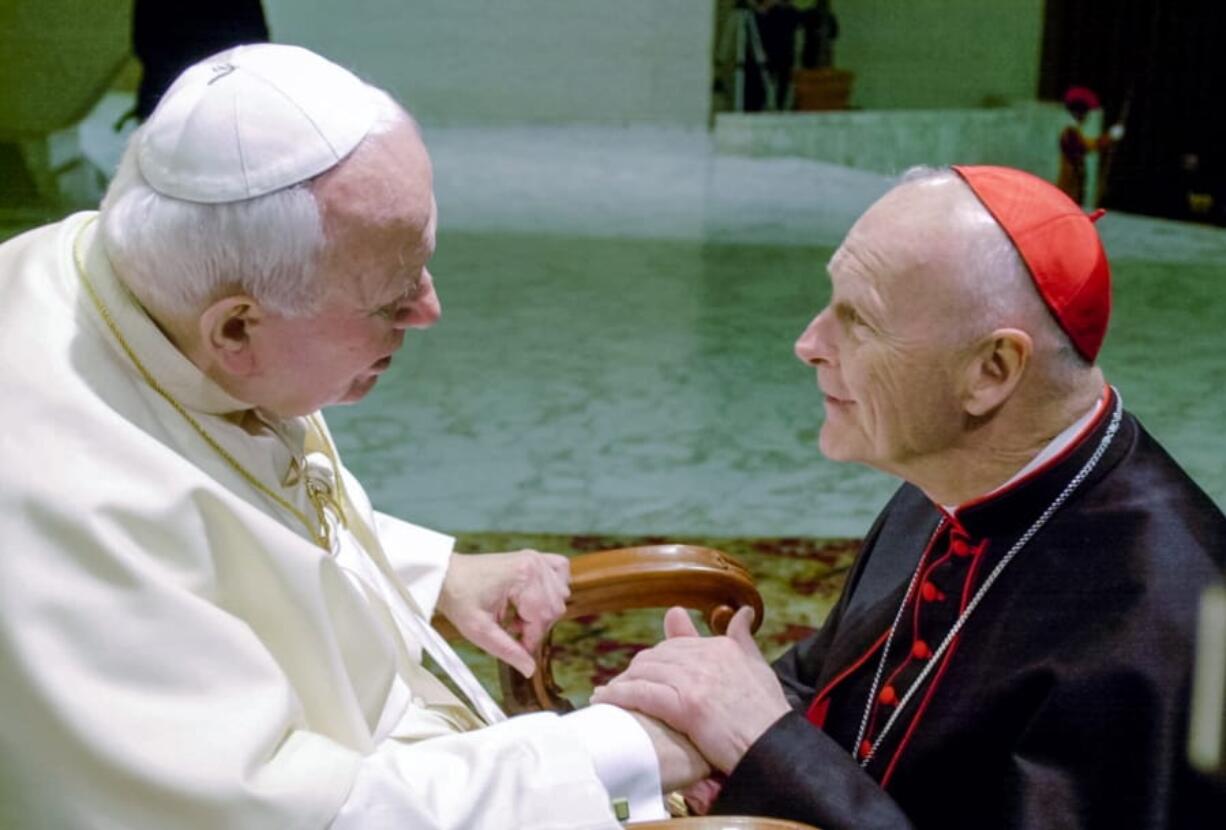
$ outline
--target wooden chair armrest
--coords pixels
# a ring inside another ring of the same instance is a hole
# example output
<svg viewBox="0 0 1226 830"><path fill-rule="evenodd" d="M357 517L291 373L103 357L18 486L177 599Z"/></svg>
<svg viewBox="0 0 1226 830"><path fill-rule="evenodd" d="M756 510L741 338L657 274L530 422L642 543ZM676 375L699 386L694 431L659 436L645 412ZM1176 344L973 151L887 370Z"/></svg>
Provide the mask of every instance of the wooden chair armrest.
<svg viewBox="0 0 1226 830"><path fill-rule="evenodd" d="M695 817L676 818L638 823L632 822L626 826L632 830L818 830L810 825L783 819L739 816L703 816Z"/></svg>
<svg viewBox="0 0 1226 830"><path fill-rule="evenodd" d="M747 604L755 609L754 630L759 626L763 615L763 602L747 570L740 563L718 550L696 546L671 544L614 549L581 555L571 559L571 594L563 620L604 612L678 605L702 612L712 632L723 633L736 610ZM551 664L551 643L548 634L535 655L537 668L532 678L525 678L505 664L498 664L505 711L511 714L546 709L565 712L574 708L554 682Z"/></svg>
<svg viewBox="0 0 1226 830"><path fill-rule="evenodd" d="M811 825L775 818L736 816L702 816L667 819L637 823L632 822L626 826L632 830L818 830Z"/></svg>

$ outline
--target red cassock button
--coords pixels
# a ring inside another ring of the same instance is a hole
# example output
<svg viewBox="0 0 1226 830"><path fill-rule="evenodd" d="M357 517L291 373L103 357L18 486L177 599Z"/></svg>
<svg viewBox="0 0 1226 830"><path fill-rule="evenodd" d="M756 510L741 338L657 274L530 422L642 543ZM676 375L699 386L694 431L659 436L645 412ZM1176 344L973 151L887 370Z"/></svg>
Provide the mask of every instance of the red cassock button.
<svg viewBox="0 0 1226 830"><path fill-rule="evenodd" d="M867 739L862 741L859 747L859 758L865 758L872 752L872 745Z"/></svg>
<svg viewBox="0 0 1226 830"><path fill-rule="evenodd" d="M917 640L913 643L912 652L913 657L920 660L928 659L931 655L931 651L927 644L921 640Z"/></svg>
<svg viewBox="0 0 1226 830"><path fill-rule="evenodd" d="M883 687L879 695L879 702L884 705L891 706L897 703L898 698L895 690L892 685L888 685Z"/></svg>
<svg viewBox="0 0 1226 830"><path fill-rule="evenodd" d="M943 600L945 596L931 581L925 581L921 587L921 595L924 601L931 602Z"/></svg>
<svg viewBox="0 0 1226 830"><path fill-rule="evenodd" d="M964 557L970 555L972 549L967 540L960 537L954 537L951 541L950 546L950 550L955 556Z"/></svg>

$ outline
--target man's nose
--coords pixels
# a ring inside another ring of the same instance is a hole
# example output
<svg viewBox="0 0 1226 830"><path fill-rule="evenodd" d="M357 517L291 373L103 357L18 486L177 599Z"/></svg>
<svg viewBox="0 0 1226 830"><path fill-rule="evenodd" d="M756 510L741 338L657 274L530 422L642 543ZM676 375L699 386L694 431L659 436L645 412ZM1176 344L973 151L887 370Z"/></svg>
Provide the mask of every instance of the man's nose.
<svg viewBox="0 0 1226 830"><path fill-rule="evenodd" d="M828 315L828 309L824 309L821 313L814 317L795 342L794 347L794 352L798 359L807 364L816 366L831 359L831 350L823 335L825 321Z"/></svg>
<svg viewBox="0 0 1226 830"><path fill-rule="evenodd" d="M435 289L432 276L428 270L423 270L419 289L413 297L407 299L405 307L395 317L394 321L396 328L403 329L411 328L422 329L428 328L436 323L441 316L441 302Z"/></svg>

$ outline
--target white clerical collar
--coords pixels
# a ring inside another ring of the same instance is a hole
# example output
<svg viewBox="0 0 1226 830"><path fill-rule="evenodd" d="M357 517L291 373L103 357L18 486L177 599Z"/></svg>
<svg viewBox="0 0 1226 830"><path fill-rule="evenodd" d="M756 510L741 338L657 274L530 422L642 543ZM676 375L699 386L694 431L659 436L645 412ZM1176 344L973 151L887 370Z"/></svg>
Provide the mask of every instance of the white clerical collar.
<svg viewBox="0 0 1226 830"><path fill-rule="evenodd" d="M1111 397L1107 388L1086 413L1056 436L1029 462L1009 479L983 496L977 497L973 501L978 503L991 498L1029 475L1065 450L1076 441L1087 427L1097 419L1107 405ZM959 506L940 505L951 516L958 510Z"/></svg>
<svg viewBox="0 0 1226 830"><path fill-rule="evenodd" d="M189 409L208 414L229 414L252 409L251 405L232 396L203 373L166 337L115 273L97 232L97 221L90 221L95 214L80 214L82 223L75 242L79 247L88 279L100 296L126 340L161 385L177 400ZM119 348L108 332L107 339Z"/></svg>

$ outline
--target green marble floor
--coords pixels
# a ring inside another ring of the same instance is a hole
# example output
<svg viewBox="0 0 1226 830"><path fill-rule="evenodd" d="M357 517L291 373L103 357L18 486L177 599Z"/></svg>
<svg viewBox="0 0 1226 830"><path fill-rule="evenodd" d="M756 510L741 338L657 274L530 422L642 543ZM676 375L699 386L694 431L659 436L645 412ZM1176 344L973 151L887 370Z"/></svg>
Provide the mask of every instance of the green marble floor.
<svg viewBox="0 0 1226 830"><path fill-rule="evenodd" d="M380 507L420 523L445 530L679 535L859 537L896 484L865 468L827 462L815 449L822 408L812 373L791 356L792 340L825 298L823 263L859 213L889 186L885 176L799 159L726 157L714 152L707 133L639 128L427 128L440 209L439 250L433 266L445 310L435 329L414 333L375 392L359 405L328 413L344 455ZM1115 268L1115 312L1102 363L1128 404L1219 504L1226 504L1226 356L1226 230L1113 214L1098 224ZM82 145L100 170L113 168L122 140L109 131L110 115L103 112L82 126ZM23 226L0 218L0 238Z"/></svg>
<svg viewBox="0 0 1226 830"><path fill-rule="evenodd" d="M719 244L676 240L575 238L532 233L442 233L434 270L444 305L443 321L433 330L415 334L368 402L329 414L344 452L378 504L431 526L463 530L854 536L862 534L895 484L883 475L822 459L814 446L822 411L812 373L791 356L792 340L826 295L821 273L829 247ZM1218 263L1166 263L1129 259L1115 263L1116 311L1102 364L1130 406L1220 504L1226 504L1226 441L1220 429L1226 397L1226 363L1221 352L1226 321L1226 283Z"/></svg>

